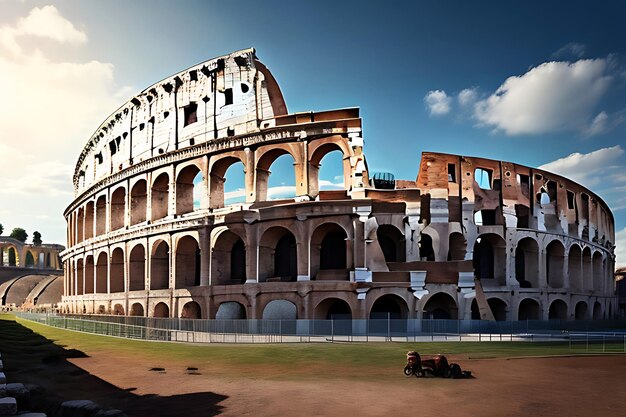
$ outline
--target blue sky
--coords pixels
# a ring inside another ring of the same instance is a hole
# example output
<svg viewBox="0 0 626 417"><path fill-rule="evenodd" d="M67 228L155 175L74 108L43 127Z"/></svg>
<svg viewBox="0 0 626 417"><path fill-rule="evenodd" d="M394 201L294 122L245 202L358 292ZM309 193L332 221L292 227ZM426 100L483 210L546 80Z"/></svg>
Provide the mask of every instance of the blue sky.
<svg viewBox="0 0 626 417"><path fill-rule="evenodd" d="M626 245L626 95L626 6L617 1L519 2L493 1L474 2L256 1L24 1L0 0L0 67L5 93L0 98L0 176L5 179L0 195L0 222L8 229L18 226L41 231L45 242L65 242L65 225L61 213L71 199L71 173L81 148L98 124L114 109L146 86L196 63L239 49L255 46L259 58L270 68L281 86L290 112L359 106L363 118L365 149L370 171L392 171L397 178L415 179L421 151L437 151L502 159L563 173L601 195L613 209L618 237Z"/></svg>

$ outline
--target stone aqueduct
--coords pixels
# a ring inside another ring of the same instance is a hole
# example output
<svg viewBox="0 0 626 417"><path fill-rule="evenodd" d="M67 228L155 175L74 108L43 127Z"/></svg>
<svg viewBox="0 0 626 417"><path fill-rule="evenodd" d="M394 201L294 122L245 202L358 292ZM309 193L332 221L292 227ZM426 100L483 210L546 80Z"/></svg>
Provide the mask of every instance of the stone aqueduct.
<svg viewBox="0 0 626 417"><path fill-rule="evenodd" d="M66 211L68 248L62 254L65 265L64 312L204 318L292 318L371 317L490 319L595 319L614 316L616 305L613 284L613 217L605 203L596 194L561 176L512 163L444 154L423 153L417 181L395 181L395 187L379 187L370 179L364 155L359 109L289 114L275 78L249 49L199 64L148 87L107 118L92 136L80 155L74 176L75 198ZM295 199L268 200L268 182L274 160L286 154L294 158ZM339 151L342 156L344 190L320 191L318 175L321 162L327 154ZM245 202L225 205L224 186L229 166L241 162L245 172Z"/></svg>

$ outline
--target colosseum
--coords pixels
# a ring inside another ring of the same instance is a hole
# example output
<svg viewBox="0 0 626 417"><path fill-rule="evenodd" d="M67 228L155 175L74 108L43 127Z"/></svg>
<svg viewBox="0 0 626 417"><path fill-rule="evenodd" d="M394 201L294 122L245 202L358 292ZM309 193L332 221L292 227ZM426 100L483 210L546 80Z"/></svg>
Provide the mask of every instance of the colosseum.
<svg viewBox="0 0 626 417"><path fill-rule="evenodd" d="M63 311L70 313L109 314L220 319L325 319L333 317L360 319L379 317L494 320L599 319L615 316L616 302L614 287L614 221L610 209L596 194L567 178L516 163L440 153L423 152L416 180L396 180L390 175L369 174L363 150L362 126L358 108L289 114L278 83L250 48L198 64L145 88L101 123L80 154L73 177L75 198L66 210L68 249L62 253L65 269ZM294 159L295 198L271 199L270 177L273 163L284 154ZM319 178L321 163L330 152L340 152L344 189L323 190ZM224 185L236 164L243 167L245 195L233 204L225 194Z"/></svg>

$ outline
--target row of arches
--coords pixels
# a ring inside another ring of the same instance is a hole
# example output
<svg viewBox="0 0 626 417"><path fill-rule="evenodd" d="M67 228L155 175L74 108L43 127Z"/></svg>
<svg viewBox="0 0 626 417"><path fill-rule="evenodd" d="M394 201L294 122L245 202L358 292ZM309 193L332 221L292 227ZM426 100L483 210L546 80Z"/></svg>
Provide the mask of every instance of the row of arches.
<svg viewBox="0 0 626 417"><path fill-rule="evenodd" d="M0 266L11 266L31 268L50 269L58 269L61 263L58 258L58 251L34 248L25 245L20 252L15 245L0 245Z"/></svg>
<svg viewBox="0 0 626 417"><path fill-rule="evenodd" d="M68 216L70 247L85 240L127 227L158 221L167 217L181 216L202 209L217 209L229 204L287 198L292 198L298 195L317 196L320 189L344 189L351 174L350 157L351 151L344 138L331 137L306 144L308 151L303 151L301 142L262 146L254 150L228 152L208 158L201 158L178 165L159 169L141 177L132 178L129 183L116 186L110 192L104 191L82 204ZM307 163L302 163L304 154L309 154ZM277 175L270 175L275 167Z"/></svg>

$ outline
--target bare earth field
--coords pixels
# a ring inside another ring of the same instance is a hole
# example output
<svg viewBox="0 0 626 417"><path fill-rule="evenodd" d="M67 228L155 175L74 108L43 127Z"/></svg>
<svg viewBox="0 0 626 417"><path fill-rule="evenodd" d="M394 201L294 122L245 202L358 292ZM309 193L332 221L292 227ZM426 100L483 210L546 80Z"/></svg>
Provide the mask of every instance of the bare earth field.
<svg viewBox="0 0 626 417"><path fill-rule="evenodd" d="M561 357L472 359L466 354L447 355L450 360L471 371L476 378L455 380L450 379L405 377L403 373L405 344L384 344L394 355L376 353L379 347L372 348L371 358L360 358L370 346L294 345L264 347L231 345L215 347L139 342L80 334L23 323L38 333L9 320L0 320L0 350L10 382L34 383L41 387L44 411L54 414L54 405L69 399L90 399L108 407L118 408L133 416L360 416L508 416L623 417L626 413L625 355ZM340 360L330 363L296 358L316 350L336 355Z"/></svg>

